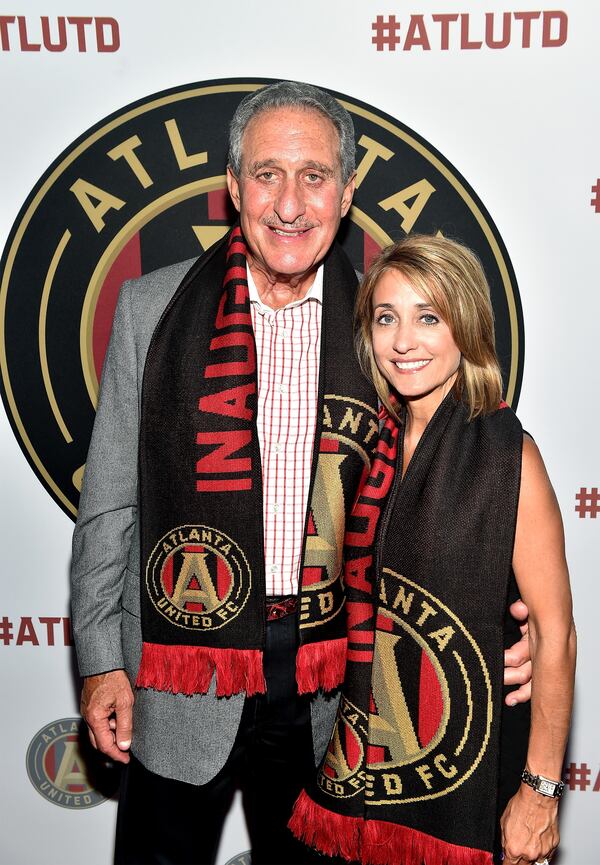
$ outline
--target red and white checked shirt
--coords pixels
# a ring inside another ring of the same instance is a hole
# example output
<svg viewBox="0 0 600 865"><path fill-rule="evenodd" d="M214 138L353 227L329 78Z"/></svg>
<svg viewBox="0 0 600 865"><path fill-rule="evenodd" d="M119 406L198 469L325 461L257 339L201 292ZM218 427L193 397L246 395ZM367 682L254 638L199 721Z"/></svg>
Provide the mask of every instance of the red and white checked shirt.
<svg viewBox="0 0 600 865"><path fill-rule="evenodd" d="M293 595L297 594L317 416L320 345L323 287L323 269L321 265L306 296L278 310L273 310L262 303L249 269L248 276L250 303L257 350L257 370L258 392L257 424L262 466L266 595Z"/></svg>

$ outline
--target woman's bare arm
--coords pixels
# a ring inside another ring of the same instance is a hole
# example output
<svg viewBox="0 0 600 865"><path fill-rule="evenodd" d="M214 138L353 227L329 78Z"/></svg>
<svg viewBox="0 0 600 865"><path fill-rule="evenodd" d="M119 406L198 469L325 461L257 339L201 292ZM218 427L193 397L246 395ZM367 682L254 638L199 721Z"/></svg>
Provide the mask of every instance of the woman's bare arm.
<svg viewBox="0 0 600 865"><path fill-rule="evenodd" d="M563 525L557 501L535 442L525 435L523 446L523 464L513 560L513 567L522 598L529 608L529 641L533 668L531 705L532 717L526 768L533 774L560 781L571 716L576 650L576 638L572 615L572 604L567 564L565 558ZM527 863L541 860L553 852L559 841L557 817L558 801L540 794L522 783L520 789L507 806L501 822L505 860L509 863Z"/></svg>

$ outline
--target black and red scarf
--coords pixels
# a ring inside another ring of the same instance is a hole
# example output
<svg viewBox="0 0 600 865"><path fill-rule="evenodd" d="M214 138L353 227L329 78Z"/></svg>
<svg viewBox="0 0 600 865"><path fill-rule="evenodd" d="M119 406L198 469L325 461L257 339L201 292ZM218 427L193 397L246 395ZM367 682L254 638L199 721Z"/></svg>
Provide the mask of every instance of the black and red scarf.
<svg viewBox="0 0 600 865"><path fill-rule="evenodd" d="M346 539L346 568L348 627L348 664L336 726L313 788L301 794L289 826L296 836L325 853L372 865L491 865L496 831L496 801L499 777L504 628L520 480L522 428L508 406L469 422L467 408L451 394L445 398L424 433L402 479L403 426L388 417L383 427L372 469L351 516Z"/></svg>
<svg viewBox="0 0 600 865"><path fill-rule="evenodd" d="M246 273L246 244L238 226L194 265L166 307L152 338L144 370L140 442L140 479L143 651L137 686L185 694L206 693L216 672L216 695L264 692L262 657L266 625L261 463L256 421L257 391L256 356ZM353 351L352 313L357 278L345 254L335 244L325 261L318 415L299 592L300 646L297 657L297 685L300 693L334 689L343 679L346 649L342 553L345 524L377 439L376 393L360 372Z"/></svg>

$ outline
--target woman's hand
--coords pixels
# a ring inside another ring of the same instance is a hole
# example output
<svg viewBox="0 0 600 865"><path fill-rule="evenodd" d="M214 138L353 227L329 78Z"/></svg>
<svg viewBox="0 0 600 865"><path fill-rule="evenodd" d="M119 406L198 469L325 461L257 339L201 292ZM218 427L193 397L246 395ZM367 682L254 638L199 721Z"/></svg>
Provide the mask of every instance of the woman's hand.
<svg viewBox="0 0 600 865"><path fill-rule="evenodd" d="M511 865L528 865L551 857L559 843L558 818L558 800L542 795L526 785L522 784L518 791L508 803L500 822L504 863Z"/></svg>

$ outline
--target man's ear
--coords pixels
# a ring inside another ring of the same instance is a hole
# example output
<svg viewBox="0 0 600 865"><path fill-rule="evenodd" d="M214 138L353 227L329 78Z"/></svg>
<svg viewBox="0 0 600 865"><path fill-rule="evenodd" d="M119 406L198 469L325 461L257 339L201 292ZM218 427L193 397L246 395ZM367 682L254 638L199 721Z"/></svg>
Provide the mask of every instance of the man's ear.
<svg viewBox="0 0 600 865"><path fill-rule="evenodd" d="M228 190L232 201L237 211L240 212L240 194L239 183L230 166L228 164L226 177Z"/></svg>
<svg viewBox="0 0 600 865"><path fill-rule="evenodd" d="M350 209L356 185L356 172L354 172L349 179L343 189L341 203L341 216L344 217Z"/></svg>

